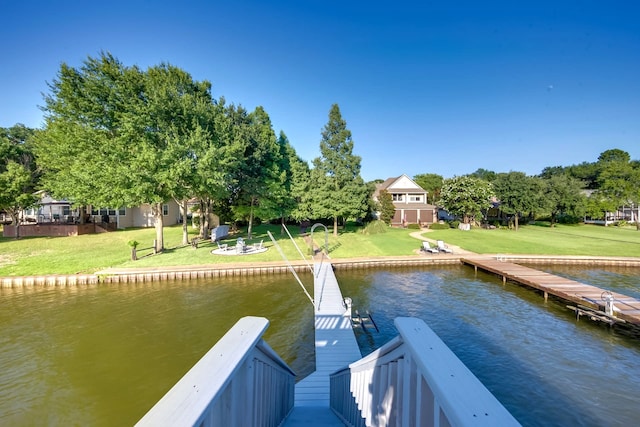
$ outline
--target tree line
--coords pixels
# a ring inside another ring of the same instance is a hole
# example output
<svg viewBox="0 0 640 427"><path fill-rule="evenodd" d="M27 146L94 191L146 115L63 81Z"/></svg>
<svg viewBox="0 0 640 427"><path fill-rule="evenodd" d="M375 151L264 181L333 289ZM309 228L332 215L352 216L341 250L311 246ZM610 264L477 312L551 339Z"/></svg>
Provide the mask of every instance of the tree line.
<svg viewBox="0 0 640 427"><path fill-rule="evenodd" d="M416 182L435 196L435 202L460 218L466 223L485 221L490 208L495 208L512 219L516 230L523 215L532 218L548 215L552 228L562 217L571 216L575 218L586 216L594 218L604 218L607 212L613 212L623 205L633 205L637 207L640 203L640 161L630 159L629 153L619 149L610 149L601 153L596 162L584 162L576 165L547 167L538 175L529 176L522 172L514 171L501 173L480 169L468 175L444 179L436 174L421 174L414 177ZM640 229L639 221L636 217L636 226Z"/></svg>
<svg viewBox="0 0 640 427"><path fill-rule="evenodd" d="M196 81L184 70L165 63L143 70L136 66L126 66L109 53L102 53L97 57L88 57L78 68L62 64L45 97L43 107L45 123L43 129L31 130L19 125L3 130L0 148L4 161L0 168L0 184L11 181L11 186L1 185L0 208L8 212L16 223L19 211L35 204L34 190L43 189L56 198L69 200L76 206L128 207L151 204L156 230L156 252L164 249L162 204L173 198L182 205L185 213L187 200L197 197L201 211L201 236L207 238L209 213L214 212L224 220L247 220L250 239L254 220L332 218L336 234L339 218L364 216L369 209L370 188L360 177L360 157L354 155L352 138L337 104L332 106L320 142L321 156L313 160L313 169L299 157L283 131L276 136L267 112L260 106L249 112L240 105L228 104L223 97L214 100L209 81ZM188 243L186 223L184 223L183 243Z"/></svg>
<svg viewBox="0 0 640 427"><path fill-rule="evenodd" d="M68 200L76 206L130 207L148 204L152 207L156 230L156 252L164 248L162 204L173 199L187 212L187 201L196 197L201 212L200 237L207 238L209 213L215 213L224 221L246 221L250 239L254 220L326 219L333 221L333 233L337 234L339 219L364 218L376 210L389 219L394 216L391 198L383 193L377 205L371 199L377 181L365 183L360 175L361 158L353 154L354 141L337 103L331 107L326 124L321 131L320 154L310 165L299 157L283 131L276 135L267 112L260 106L251 111L226 101L224 97L213 98L209 81L196 81L184 70L165 63L143 70L136 66L126 66L108 52L88 58L78 68L62 64L44 97L44 125L42 129L30 129L22 125L0 130L0 209L8 213L17 225L20 212L38 203L35 192L42 189L55 198ZM414 176L414 180L430 194L430 203L443 207L467 223L485 220L489 209L498 205L501 212L513 218L516 228L522 216L549 215L552 225L565 215L600 217L624 204L640 204L640 163L621 150L613 149L602 153L596 162L545 168L540 175L528 176L521 172L498 173L481 169L467 175L445 179L440 175L427 173ZM183 243L188 244L187 224L183 220Z"/></svg>

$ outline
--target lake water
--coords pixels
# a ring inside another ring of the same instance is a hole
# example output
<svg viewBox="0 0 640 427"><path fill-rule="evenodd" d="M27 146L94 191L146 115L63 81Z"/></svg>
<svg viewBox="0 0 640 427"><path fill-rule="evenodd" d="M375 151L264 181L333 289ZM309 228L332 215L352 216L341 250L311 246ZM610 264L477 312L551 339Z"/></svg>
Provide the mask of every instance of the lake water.
<svg viewBox="0 0 640 427"><path fill-rule="evenodd" d="M242 316L257 315L271 320L265 339L291 366L301 379L313 370L313 316L311 304L290 275L227 278L204 281L109 285L58 289L0 289L0 425L132 425ZM498 398L523 425L633 425L640 419L640 339L582 320L577 323L573 313L557 302L544 300L533 292L512 284L503 285L498 277L474 272L472 268L459 266L416 269L397 269L337 272L344 295L353 298L355 309L372 311L381 332L355 331L364 355L396 336L393 319L399 316L421 317ZM616 282L629 279L631 288L640 289L638 269L608 272L605 276ZM302 274L301 280L312 289L312 277Z"/></svg>

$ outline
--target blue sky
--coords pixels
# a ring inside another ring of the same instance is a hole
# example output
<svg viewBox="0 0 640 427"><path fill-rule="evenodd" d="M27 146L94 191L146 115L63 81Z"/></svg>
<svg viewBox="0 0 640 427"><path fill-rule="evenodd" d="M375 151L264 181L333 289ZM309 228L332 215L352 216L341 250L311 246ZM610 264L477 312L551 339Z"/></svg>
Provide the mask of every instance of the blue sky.
<svg viewBox="0 0 640 427"><path fill-rule="evenodd" d="M534 176L545 167L596 161L600 152L617 147L640 160L640 3L635 1L525 2L503 1L411 2L343 1L121 1L105 2L79 1L48 1L2 2L0 33L0 127L22 123L33 128L42 127L41 99L63 62L78 67L86 57L109 51L125 64L144 67L167 62L186 70L196 79L211 81L214 95L252 110L261 104L271 117L275 132L284 131L300 156L309 162L319 155L320 135L332 103L338 103L354 139L354 153L362 157L362 175L365 180L434 172L447 178L484 168L498 172L521 171Z"/></svg>

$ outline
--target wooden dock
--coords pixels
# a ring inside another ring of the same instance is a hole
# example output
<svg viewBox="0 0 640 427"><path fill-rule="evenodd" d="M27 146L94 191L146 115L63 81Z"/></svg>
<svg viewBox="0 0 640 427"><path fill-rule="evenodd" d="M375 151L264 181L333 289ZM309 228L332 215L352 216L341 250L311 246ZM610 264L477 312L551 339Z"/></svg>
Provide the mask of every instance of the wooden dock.
<svg viewBox="0 0 640 427"><path fill-rule="evenodd" d="M362 358L353 330L351 320L351 310L345 308L341 292L331 264L325 260L324 262L316 262L314 266L314 311L315 333L315 359L316 370L311 374L296 384L294 410L285 422L284 427L293 427L313 425L320 426L340 426L344 425L329 407L330 383L330 374Z"/></svg>
<svg viewBox="0 0 640 427"><path fill-rule="evenodd" d="M480 257L466 257L460 259L463 264L472 265L476 270L480 269L501 276L505 284L507 280L531 287L543 292L545 300L551 295L570 302L600 311L605 311L605 302L603 296L610 291L531 268L508 262L502 261L498 258ZM610 316L613 324L617 318L635 325L640 326L640 301L634 298L614 292L610 292L614 299L614 315Z"/></svg>

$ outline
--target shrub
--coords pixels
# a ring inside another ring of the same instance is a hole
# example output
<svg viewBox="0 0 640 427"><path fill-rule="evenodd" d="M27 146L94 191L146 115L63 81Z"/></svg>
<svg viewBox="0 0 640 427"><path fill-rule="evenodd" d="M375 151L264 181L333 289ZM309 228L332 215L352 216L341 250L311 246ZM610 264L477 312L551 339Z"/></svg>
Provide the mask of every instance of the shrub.
<svg viewBox="0 0 640 427"><path fill-rule="evenodd" d="M370 222L367 226L363 228L362 233L365 234L369 235L385 233L388 229L388 225L383 221L379 220L375 220L375 221Z"/></svg>
<svg viewBox="0 0 640 427"><path fill-rule="evenodd" d="M421 228L419 224L415 223L411 223L407 225L408 230L409 229L414 229L414 230L418 229L419 230Z"/></svg>
<svg viewBox="0 0 640 427"><path fill-rule="evenodd" d="M461 221L455 220L449 222L449 227L452 228L457 229Z"/></svg>
<svg viewBox="0 0 640 427"><path fill-rule="evenodd" d="M444 223L443 224L439 223L432 223L434 224L430 224L429 229L434 230L441 230L448 229L450 228L448 224Z"/></svg>
<svg viewBox="0 0 640 427"><path fill-rule="evenodd" d="M579 224L582 220L581 218L573 215L564 214L566 215L559 215L557 219L557 222L561 224Z"/></svg>

